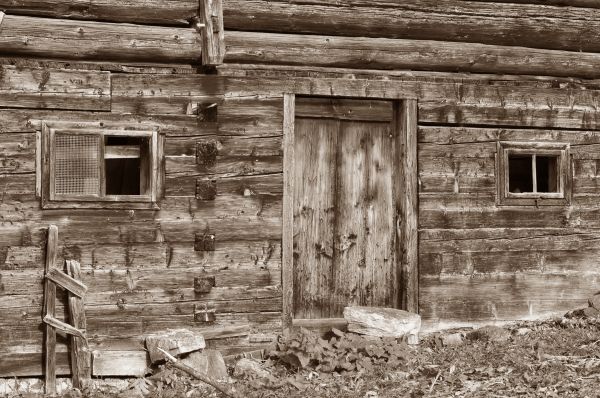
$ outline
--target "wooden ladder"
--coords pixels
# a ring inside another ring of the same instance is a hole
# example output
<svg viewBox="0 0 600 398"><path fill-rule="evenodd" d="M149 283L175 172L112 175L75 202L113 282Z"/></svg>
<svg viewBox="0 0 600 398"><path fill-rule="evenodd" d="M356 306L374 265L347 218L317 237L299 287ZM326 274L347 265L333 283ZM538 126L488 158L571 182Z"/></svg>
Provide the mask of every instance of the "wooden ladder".
<svg viewBox="0 0 600 398"><path fill-rule="evenodd" d="M66 260L66 273L55 268L58 242L58 228L54 225L49 225L45 267L44 314L43 321L45 325L45 394L56 394L56 329L71 336L70 351L73 387L81 389L91 378L90 355L85 332L86 326L83 298L88 288L81 281L80 265L77 261ZM62 321L56 318L56 289L57 285L68 292L69 315L71 324Z"/></svg>

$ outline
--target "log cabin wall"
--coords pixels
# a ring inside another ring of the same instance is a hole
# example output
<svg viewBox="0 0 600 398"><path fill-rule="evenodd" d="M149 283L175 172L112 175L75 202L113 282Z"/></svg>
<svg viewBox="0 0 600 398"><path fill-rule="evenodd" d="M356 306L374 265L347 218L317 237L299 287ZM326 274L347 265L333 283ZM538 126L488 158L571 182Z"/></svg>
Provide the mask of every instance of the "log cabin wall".
<svg viewBox="0 0 600 398"><path fill-rule="evenodd" d="M7 10L0 23L0 244L0 377L42 375L43 325L41 321L46 230L50 224L58 225L59 259L73 259L81 262L83 283L90 287L84 301L91 349L98 352L99 363L108 351L118 351L125 364L144 354L143 335L172 328L186 328L203 333L208 345L221 350L226 355L263 348L281 328L280 248L281 228L281 105L274 101L224 101L224 81L212 71L201 71L201 35L194 27L198 1L104 2L0 2L0 10ZM108 128L157 127L164 136L164 194L159 210L41 209L36 190L36 137L45 122L73 122L82 127ZM66 339L58 339L57 374L69 374ZM215 165L202 165L201 148L218 142L218 156ZM219 177L218 194L213 200L202 200L202 185ZM96 375L118 374L120 366L113 355L106 355L112 363ZM214 247L203 250L197 243L205 235L214 235ZM215 313L214 323L204 323L204 312ZM64 301L59 300L58 315L63 315ZM223 120L221 140L217 115ZM262 106L262 114L251 107Z"/></svg>
<svg viewBox="0 0 600 398"><path fill-rule="evenodd" d="M595 39L600 31L600 11L591 0L558 0L551 6L534 1L370 1L354 0L343 3L331 0L291 1L223 0L227 51L224 64L215 71L199 69L200 37L192 24L198 8L197 0L112 1L0 0L0 9L7 10L0 24L0 185L3 191L0 203L0 376L41 375L42 322L41 312L45 233L49 223L59 226L60 257L81 261L83 281L90 288L85 306L92 349L142 351L141 335L181 326L204 332L210 344L228 354L262 347L281 326L282 144L283 92L354 97L394 95L419 99L419 193L420 311L430 326L518 319L565 311L583 303L586 296L599 288L597 255L600 249L598 167L600 140L598 81L600 57ZM99 127L130 125L158 126L166 136L164 197L160 210L41 210L36 191L36 134L43 120L76 122ZM573 199L568 207L500 207L496 205L496 141L569 142L573 159ZM215 164L197 164L198 147L213 145L219 150ZM215 285L209 293L196 293L194 279L215 277ZM193 314L205 308L216 312L215 325L200 324ZM197 237L215 235L214 251L196 251ZM65 342L59 352L59 374L68 372ZM217 195L212 199L202 196L215 180Z"/></svg>
<svg viewBox="0 0 600 398"><path fill-rule="evenodd" d="M227 53L221 75L264 79L263 86L282 84L283 91L348 96L383 96L395 92L399 97L418 98L419 218L419 307L428 328L451 325L523 319L563 313L585 303L586 296L599 289L598 232L597 144L600 137L596 104L599 55L591 38L600 26L600 6L597 2L572 0L545 2L531 0L499 1L414 0L401 3L391 0L337 2L330 0L291 1L287 0L235 0L224 3ZM571 204L563 206L499 206L497 202L497 143L503 141L570 143L573 180ZM371 82L360 87L352 83L364 79ZM345 86L335 79L350 79Z"/></svg>

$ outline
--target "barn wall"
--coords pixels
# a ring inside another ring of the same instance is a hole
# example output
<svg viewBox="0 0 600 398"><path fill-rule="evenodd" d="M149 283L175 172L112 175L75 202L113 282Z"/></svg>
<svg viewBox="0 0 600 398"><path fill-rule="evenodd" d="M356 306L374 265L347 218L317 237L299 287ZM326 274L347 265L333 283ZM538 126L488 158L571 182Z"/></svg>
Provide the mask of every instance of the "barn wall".
<svg viewBox="0 0 600 398"><path fill-rule="evenodd" d="M229 353L259 348L266 342L260 335L281 329L282 96L284 92L325 95L413 98L419 99L420 309L429 324L507 320L563 311L577 306L600 285L596 256L600 250L598 159L600 138L598 42L600 10L589 0L530 1L367 1L308 1L224 0L227 52L226 65L210 72L199 69L200 35L193 26L197 0L74 0L0 0L0 9L8 10L0 23L0 299L0 376L41 375L41 305L45 231L50 223L59 226L60 258L78 259L82 264L84 282L90 288L85 307L93 350L142 350L141 334L184 326L214 338L208 343ZM42 120L66 120L107 127L128 124L159 126L166 135L165 196L160 211L80 210L40 210L35 188L35 137ZM555 208L500 208L495 205L495 141L507 139L571 142L573 150L574 192L572 206ZM196 164L196 144L216 140L219 153L216 164L209 168ZM196 200L196 184L215 178L218 194L213 201ZM216 235L215 252L194 251L195 235L209 232ZM216 285L209 294L194 294L194 277L215 275ZM203 325L194 320L194 306L216 310L216 325ZM63 340L59 348L59 374L68 372ZM196 110L217 103L217 114ZM48 41L57 31L65 32L58 40Z"/></svg>

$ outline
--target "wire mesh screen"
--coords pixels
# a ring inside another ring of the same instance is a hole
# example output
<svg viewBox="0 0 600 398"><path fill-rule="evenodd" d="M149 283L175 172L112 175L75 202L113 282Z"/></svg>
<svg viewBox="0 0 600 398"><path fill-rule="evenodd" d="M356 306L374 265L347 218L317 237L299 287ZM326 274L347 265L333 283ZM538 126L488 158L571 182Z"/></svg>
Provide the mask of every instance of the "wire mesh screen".
<svg viewBox="0 0 600 398"><path fill-rule="evenodd" d="M100 145L100 135L64 134L57 134L55 137L55 164L54 168L55 178L55 193L61 195L98 195L100 192L100 178L99 165L100 155L99 151Z"/></svg>

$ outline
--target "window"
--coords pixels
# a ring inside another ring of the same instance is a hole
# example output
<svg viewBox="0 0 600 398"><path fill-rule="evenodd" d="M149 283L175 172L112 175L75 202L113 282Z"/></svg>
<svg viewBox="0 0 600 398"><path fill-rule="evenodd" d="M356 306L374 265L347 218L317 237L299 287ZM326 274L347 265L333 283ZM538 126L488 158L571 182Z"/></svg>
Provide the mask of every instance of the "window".
<svg viewBox="0 0 600 398"><path fill-rule="evenodd" d="M536 143L514 142L499 142L498 147L498 201L500 205L557 205L568 204L570 200L571 179L569 169L569 144L561 143Z"/></svg>
<svg viewBox="0 0 600 398"><path fill-rule="evenodd" d="M156 208L160 182L162 178L160 167L161 140L157 130L117 130L86 128L55 128L44 124L41 134L42 163L40 181L43 208L124 208L128 209L147 208Z"/></svg>

